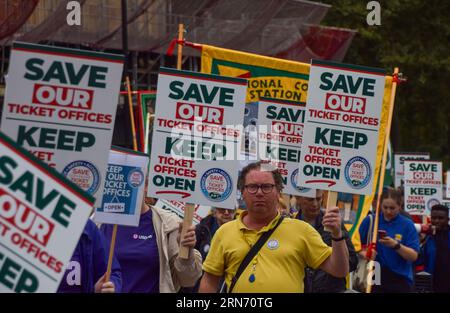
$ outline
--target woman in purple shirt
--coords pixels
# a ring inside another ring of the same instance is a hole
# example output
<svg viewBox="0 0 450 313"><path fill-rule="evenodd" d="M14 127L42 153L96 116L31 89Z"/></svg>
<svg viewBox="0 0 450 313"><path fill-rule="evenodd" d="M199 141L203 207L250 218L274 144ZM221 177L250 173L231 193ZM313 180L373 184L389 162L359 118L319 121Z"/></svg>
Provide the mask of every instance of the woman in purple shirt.
<svg viewBox="0 0 450 313"><path fill-rule="evenodd" d="M184 237L180 239L181 220L174 214L165 210L147 204L143 201L141 209L139 227L118 226L116 241L115 253L120 263L122 270L122 292L144 293L177 292L183 287L190 287L194 285L201 275L202 258L199 252L194 249L196 241L194 225L188 229ZM178 257L179 243L190 248L189 259L182 259ZM101 230L109 241L112 234L113 225L103 224Z"/></svg>
<svg viewBox="0 0 450 313"><path fill-rule="evenodd" d="M89 218L82 233L74 251L70 263L66 266L66 270L57 292L60 293L109 293L120 292L122 283L120 266L115 257L113 260L111 274L109 282L105 282L105 273L107 268L108 258L108 251L109 247L106 246L106 241L102 234L94 223Z"/></svg>

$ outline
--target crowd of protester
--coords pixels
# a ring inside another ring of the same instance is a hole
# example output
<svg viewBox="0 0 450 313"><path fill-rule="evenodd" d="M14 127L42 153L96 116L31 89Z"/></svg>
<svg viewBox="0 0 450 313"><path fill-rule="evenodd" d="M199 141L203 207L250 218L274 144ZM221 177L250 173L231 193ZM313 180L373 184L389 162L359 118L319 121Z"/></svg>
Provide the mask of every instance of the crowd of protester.
<svg viewBox="0 0 450 313"><path fill-rule="evenodd" d="M415 277L418 272L426 273L430 279L430 292L450 292L450 248L449 209L443 205L434 205L431 210L431 224L416 227L413 218L403 211L403 193L401 189L385 188L381 196L376 244L371 246L376 210L372 209L359 226L361 250L356 252L344 223L342 209L337 206L324 209L324 192L317 189L315 197L295 196L288 203L282 196L283 185L280 173L269 164L258 162L247 165L240 173L238 184L245 206L244 210L213 207L209 215L196 226L192 226L181 236L181 220L175 214L155 206L156 199L146 197L141 206L140 222L138 227L118 226L111 273L106 280L109 245L113 230L113 225L95 225L90 219L87 223L57 292L146 293L247 292L326 293L347 292L352 290L352 276L360 261L374 261L378 264L376 268L379 278L372 287L372 292L379 293L417 292ZM189 258L182 258L178 255L180 245L189 248Z"/></svg>

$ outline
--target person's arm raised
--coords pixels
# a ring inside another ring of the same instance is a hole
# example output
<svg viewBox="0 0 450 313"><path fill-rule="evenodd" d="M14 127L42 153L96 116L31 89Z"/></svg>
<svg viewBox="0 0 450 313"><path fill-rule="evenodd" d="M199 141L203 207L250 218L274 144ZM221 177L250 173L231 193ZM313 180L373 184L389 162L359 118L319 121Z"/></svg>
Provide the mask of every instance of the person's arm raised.
<svg viewBox="0 0 450 313"><path fill-rule="evenodd" d="M322 270L335 277L341 278L345 277L349 272L349 257L348 248L345 239L341 239L343 235L341 228L341 218L338 206L333 208L327 209L323 218L322 224L326 227L330 229L331 233L333 239L339 239L337 240L332 240L332 254L318 267Z"/></svg>

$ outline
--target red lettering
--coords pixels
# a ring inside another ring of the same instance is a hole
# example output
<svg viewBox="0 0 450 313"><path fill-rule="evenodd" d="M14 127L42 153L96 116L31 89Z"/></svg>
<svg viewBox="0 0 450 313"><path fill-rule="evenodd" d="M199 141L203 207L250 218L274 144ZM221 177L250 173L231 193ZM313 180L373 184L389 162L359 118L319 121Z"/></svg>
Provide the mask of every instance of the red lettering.
<svg viewBox="0 0 450 313"><path fill-rule="evenodd" d="M25 234L42 245L46 246L54 228L54 224L41 215L30 208L5 191L6 190L0 188L0 218L6 221L13 226L20 230Z"/></svg>
<svg viewBox="0 0 450 313"><path fill-rule="evenodd" d="M271 130L272 133L287 135L289 136L302 137L303 131L303 124L299 124L286 122L276 121L272 121L272 125Z"/></svg>
<svg viewBox="0 0 450 313"><path fill-rule="evenodd" d="M94 92L91 90L75 88L71 88L60 86L38 84L34 84L33 96L32 100L33 104L37 104L57 106L72 108L82 109L87 110L91 110L93 100Z"/></svg>
<svg viewBox="0 0 450 313"><path fill-rule="evenodd" d="M224 109L222 108L210 107L212 106L197 105L186 103L178 102L176 109L176 118L181 120L194 121L204 123L222 125L223 123L223 119Z"/></svg>
<svg viewBox="0 0 450 313"><path fill-rule="evenodd" d="M330 110L344 112L349 112L359 114L365 114L366 98L355 97L344 95L329 93L327 93L326 98L325 109Z"/></svg>

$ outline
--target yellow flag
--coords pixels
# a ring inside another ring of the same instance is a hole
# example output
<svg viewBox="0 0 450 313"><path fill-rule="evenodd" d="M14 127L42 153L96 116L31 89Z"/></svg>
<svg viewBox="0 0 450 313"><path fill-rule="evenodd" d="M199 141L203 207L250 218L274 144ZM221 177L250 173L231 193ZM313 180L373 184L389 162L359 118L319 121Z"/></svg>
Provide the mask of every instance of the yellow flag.
<svg viewBox="0 0 450 313"><path fill-rule="evenodd" d="M223 76L229 76L246 78L249 79L246 103L259 101L260 97L282 100L286 100L293 102L306 103L306 98L309 76L310 64L291 61L242 52L203 45L202 49L201 72L215 74Z"/></svg>
<svg viewBox="0 0 450 313"><path fill-rule="evenodd" d="M384 147L384 139L386 135L387 119L388 121L390 99L392 87L392 76L386 76L385 84L385 88L383 100L383 105L381 115L380 127L377 148L376 165L374 173L377 182L379 178ZM364 196L360 196L360 204L359 204L355 222L349 231L354 246L356 251L359 251L361 249L361 245L359 233L358 229L363 219L365 218L371 207L374 196L378 184L374 183L372 193L371 195Z"/></svg>

